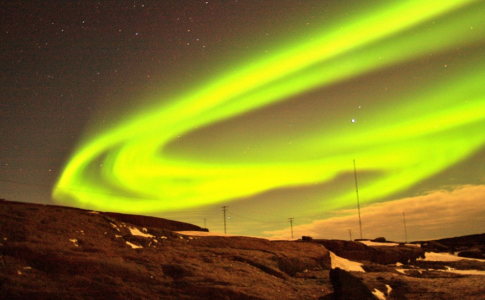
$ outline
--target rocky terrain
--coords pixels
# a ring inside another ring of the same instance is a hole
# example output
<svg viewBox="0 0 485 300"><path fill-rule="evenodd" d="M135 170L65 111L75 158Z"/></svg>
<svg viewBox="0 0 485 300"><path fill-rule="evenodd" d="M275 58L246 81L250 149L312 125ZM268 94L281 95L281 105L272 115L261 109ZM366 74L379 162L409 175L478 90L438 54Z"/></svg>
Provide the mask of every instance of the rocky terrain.
<svg viewBox="0 0 485 300"><path fill-rule="evenodd" d="M485 271L485 261L468 259L452 261L434 261L422 260L427 246L442 247L447 251L460 248L461 252L472 250L477 253L483 249L483 235L470 238L471 244L455 246L451 241L420 242L424 246L375 244L368 246L360 242L306 239L297 241L271 241L264 239L244 237L203 236L189 232L203 232L207 230L194 225L158 218L97 212L65 207L20 203L2 200L0 204L0 299L485 299L485 276L479 275L459 274L459 270Z"/></svg>

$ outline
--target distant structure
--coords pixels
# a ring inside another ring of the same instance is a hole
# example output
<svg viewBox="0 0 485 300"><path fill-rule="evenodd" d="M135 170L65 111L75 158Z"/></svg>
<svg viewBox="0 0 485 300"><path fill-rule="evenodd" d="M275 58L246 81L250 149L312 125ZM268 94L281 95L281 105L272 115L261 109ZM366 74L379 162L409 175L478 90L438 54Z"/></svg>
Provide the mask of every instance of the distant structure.
<svg viewBox="0 0 485 300"><path fill-rule="evenodd" d="M291 237L293 240L293 222L294 218L288 218L289 222L290 222L291 232Z"/></svg>
<svg viewBox="0 0 485 300"><path fill-rule="evenodd" d="M355 158L353 161L354 166L354 170L355 184L357 200L358 210L359 223L360 233L360 239L362 239L363 238L362 231L361 215L360 210L360 203L358 191L357 176Z"/></svg>
<svg viewBox="0 0 485 300"><path fill-rule="evenodd" d="M407 232L406 223L405 214L403 211L403 216L404 228L405 236L405 240L406 244L408 241Z"/></svg>
<svg viewBox="0 0 485 300"><path fill-rule="evenodd" d="M222 207L223 211L224 225L224 234L226 234L226 213L228 206L224 206Z"/></svg>

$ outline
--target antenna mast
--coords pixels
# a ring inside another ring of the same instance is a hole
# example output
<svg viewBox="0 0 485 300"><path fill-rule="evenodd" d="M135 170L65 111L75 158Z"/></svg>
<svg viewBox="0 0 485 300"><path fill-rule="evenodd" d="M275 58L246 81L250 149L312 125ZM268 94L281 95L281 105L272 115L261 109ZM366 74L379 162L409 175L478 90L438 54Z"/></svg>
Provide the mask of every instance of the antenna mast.
<svg viewBox="0 0 485 300"><path fill-rule="evenodd" d="M405 214L403 210L403 219L404 225L405 237L405 241L407 244L408 240L407 233L406 223Z"/></svg>
<svg viewBox="0 0 485 300"><path fill-rule="evenodd" d="M222 209L223 209L224 225L224 234L226 234L226 213L228 206L223 206Z"/></svg>
<svg viewBox="0 0 485 300"><path fill-rule="evenodd" d="M362 225L361 220L360 205L358 189L357 178L356 166L355 159L353 161L354 166L354 170L355 184L357 200L358 208L359 225L360 231L360 239L364 238L363 237L362 234Z"/></svg>
<svg viewBox="0 0 485 300"><path fill-rule="evenodd" d="M291 230L291 237L293 240L293 222L294 218L288 218L289 222L290 222Z"/></svg>

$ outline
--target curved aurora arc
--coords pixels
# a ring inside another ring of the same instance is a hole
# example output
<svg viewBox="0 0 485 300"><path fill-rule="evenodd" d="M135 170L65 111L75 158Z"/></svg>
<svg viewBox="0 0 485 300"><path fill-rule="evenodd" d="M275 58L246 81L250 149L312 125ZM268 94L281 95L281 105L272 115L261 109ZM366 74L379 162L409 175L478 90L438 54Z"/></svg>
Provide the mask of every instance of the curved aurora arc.
<svg viewBox="0 0 485 300"><path fill-rule="evenodd" d="M373 122L356 130L349 118L344 121L349 124L330 131L320 128L299 136L297 152L285 148L277 135L266 146L267 151L248 161L206 161L202 158L177 157L163 151L174 141L200 129L291 98L308 91L319 89L375 71L418 59L430 53L443 53L457 47L464 47L482 39L485 34L483 23L484 3L479 1L408 1L374 9L367 14L333 30L326 28L311 41L298 41L269 58L253 60L251 66L236 67L230 72L208 80L202 87L194 89L154 110L141 112L112 128L105 128L95 137L83 143L68 162L53 191L54 200L78 206L124 212L164 212L227 202L281 188L304 186L328 182L342 174L352 172L352 159L357 158L359 169L378 172L379 176L360 188L361 193L373 196L364 201L374 201L410 187L420 181L434 175L471 155L485 145L485 84L484 58L476 58L462 67L463 74L458 78L451 75L427 86L426 92L418 95L403 95L398 104L380 107L368 117ZM327 209L355 205L354 190L338 193L321 205ZM431 31L423 29L416 35L410 29L439 18L447 19ZM421 114L423 103L436 109L427 109ZM479 24L472 31L469 24ZM446 138L452 132L455 139Z"/></svg>

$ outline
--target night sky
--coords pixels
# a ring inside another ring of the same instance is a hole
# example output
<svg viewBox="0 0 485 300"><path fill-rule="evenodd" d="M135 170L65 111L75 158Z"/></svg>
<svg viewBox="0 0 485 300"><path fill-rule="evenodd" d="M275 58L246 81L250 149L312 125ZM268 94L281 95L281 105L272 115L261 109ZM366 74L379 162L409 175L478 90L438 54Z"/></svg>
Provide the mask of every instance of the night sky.
<svg viewBox="0 0 485 300"><path fill-rule="evenodd" d="M186 1L1 1L0 6L0 77L0 198L17 201L64 205L96 210L151 215L188 222L219 232L224 231L222 206L227 206L227 234L291 238L289 218L293 218L294 236L347 239L360 237L357 203L359 198L363 238L384 237L397 241L439 238L485 232L485 1L456 0L442 1L281 1Z"/></svg>

